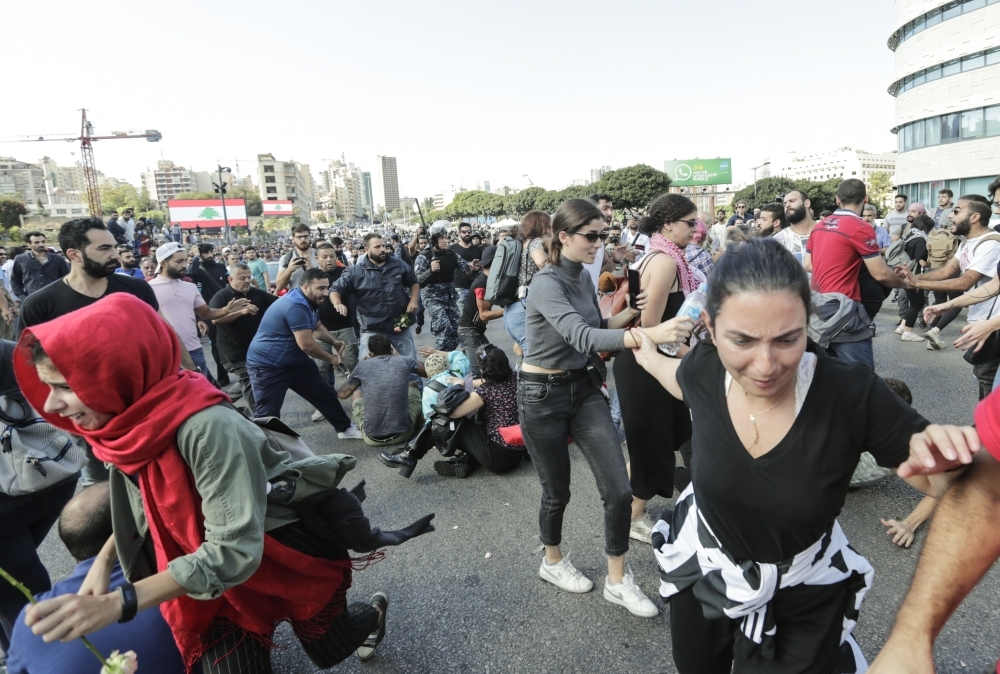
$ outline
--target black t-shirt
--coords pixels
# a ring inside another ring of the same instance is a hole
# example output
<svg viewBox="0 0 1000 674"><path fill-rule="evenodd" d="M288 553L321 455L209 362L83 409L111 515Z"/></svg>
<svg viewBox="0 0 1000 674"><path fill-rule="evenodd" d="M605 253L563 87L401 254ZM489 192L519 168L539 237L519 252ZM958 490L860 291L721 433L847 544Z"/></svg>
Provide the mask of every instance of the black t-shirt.
<svg viewBox="0 0 1000 674"><path fill-rule="evenodd" d="M485 299L485 291L488 279L485 274L480 273L472 283L466 301L459 323L459 327L466 328L475 328L482 332L485 332L485 325L476 325L474 321L478 315L478 310L477 299Z"/></svg>
<svg viewBox="0 0 1000 674"><path fill-rule="evenodd" d="M787 560L814 543L826 532L842 509L851 477L862 452L869 451L881 466L896 467L908 458L910 435L922 431L929 423L884 384L866 365L846 363L830 357L810 342L808 349L818 357L814 377L802 407L788 434L768 453L754 459L740 441L726 406L725 370L714 347L703 342L686 354L676 375L693 418L691 473L698 507L724 548L738 561L773 563Z"/></svg>
<svg viewBox="0 0 1000 674"><path fill-rule="evenodd" d="M18 323L18 335L25 328L49 321L92 304L112 293L124 292L137 297L151 306L157 312L159 307L155 294L147 282L121 274L112 274L107 277L107 289L100 299L79 293L62 281L51 283L27 297L21 306Z"/></svg>
<svg viewBox="0 0 1000 674"><path fill-rule="evenodd" d="M467 248L457 243L450 246L450 250L454 251L457 255L470 263L474 260L481 259L483 252L483 248L479 246L471 246ZM471 275L463 272L460 268L456 268L454 272L454 283L455 287L465 289L470 288L477 272L473 272Z"/></svg>
<svg viewBox="0 0 1000 674"><path fill-rule="evenodd" d="M321 324L329 331L339 330L353 327L351 317L353 310L352 304L354 300L354 295L352 292L344 302L349 308L347 316L342 316L333 306L331 299L328 295L319 308L319 316ZM341 276L345 268L337 266L328 275L331 285Z"/></svg>
<svg viewBox="0 0 1000 674"><path fill-rule="evenodd" d="M276 301L277 297L253 287L246 294L238 293L228 283L224 288L214 295L209 302L210 309L220 309L226 307L233 299L246 298L259 309L256 315L242 316L226 324L217 324L217 345L220 355L225 362L245 361L248 349L255 334L268 307Z"/></svg>

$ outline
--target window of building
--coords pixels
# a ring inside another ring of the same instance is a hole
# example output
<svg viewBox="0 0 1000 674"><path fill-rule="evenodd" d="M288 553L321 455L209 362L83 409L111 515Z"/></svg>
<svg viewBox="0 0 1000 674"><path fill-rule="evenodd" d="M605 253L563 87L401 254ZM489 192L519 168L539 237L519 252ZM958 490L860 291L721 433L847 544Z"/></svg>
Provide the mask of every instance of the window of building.
<svg viewBox="0 0 1000 674"><path fill-rule="evenodd" d="M985 62L987 66L996 64L1000 63L1000 47L986 51L985 56Z"/></svg>
<svg viewBox="0 0 1000 674"><path fill-rule="evenodd" d="M264 165L264 172L267 173L273 173L274 169L273 165Z"/></svg>
<svg viewBox="0 0 1000 674"><path fill-rule="evenodd" d="M273 187L270 186L266 187L266 193L269 194L275 194L276 192L276 187Z"/></svg>
<svg viewBox="0 0 1000 674"><path fill-rule="evenodd" d="M925 132L925 146L935 146L941 144L941 126L939 118L934 118L924 120Z"/></svg>
<svg viewBox="0 0 1000 674"><path fill-rule="evenodd" d="M964 0L963 12L967 12L982 8L986 6L986 0Z"/></svg>
<svg viewBox="0 0 1000 674"><path fill-rule="evenodd" d="M942 6L942 20L948 20L960 16L963 10L962 2L954 1Z"/></svg>
<svg viewBox="0 0 1000 674"><path fill-rule="evenodd" d="M962 70L967 71L983 67L985 64L985 56L983 52L969 55L962 58Z"/></svg>
<svg viewBox="0 0 1000 674"><path fill-rule="evenodd" d="M275 183L275 176L265 176L265 183Z"/></svg>
<svg viewBox="0 0 1000 674"><path fill-rule="evenodd" d="M984 132L986 136L1000 136L1000 105L996 105L985 109L984 114Z"/></svg>
<svg viewBox="0 0 1000 674"><path fill-rule="evenodd" d="M941 70L941 66L934 66L934 67L926 69L926 82L934 81L942 77Z"/></svg>
<svg viewBox="0 0 1000 674"><path fill-rule="evenodd" d="M983 109L961 112L961 139L969 139L980 138L984 136L983 121Z"/></svg>

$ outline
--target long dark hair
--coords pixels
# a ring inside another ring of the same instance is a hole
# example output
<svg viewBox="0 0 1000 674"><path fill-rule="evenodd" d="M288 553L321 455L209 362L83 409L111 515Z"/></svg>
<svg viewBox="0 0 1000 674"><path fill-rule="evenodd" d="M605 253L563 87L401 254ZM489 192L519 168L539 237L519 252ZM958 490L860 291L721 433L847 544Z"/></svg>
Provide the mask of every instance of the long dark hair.
<svg viewBox="0 0 1000 674"><path fill-rule="evenodd" d="M564 231L570 234L575 233L594 220L604 221L604 216L595 203L587 199L573 198L562 202L556 210L552 223L552 236L546 243L546 250L550 264L559 265L559 259L563 245L559 239L559 233Z"/></svg>
<svg viewBox="0 0 1000 674"><path fill-rule="evenodd" d="M503 350L492 344L486 344L479 349L476 355L480 360L480 369L483 379L488 382L499 383L503 383L510 379L513 372L506 354Z"/></svg>
<svg viewBox="0 0 1000 674"><path fill-rule="evenodd" d="M714 322L722 304L731 295L750 292L791 292L801 297L808 317L812 303L811 292L808 277L801 264L782 244L770 238L752 238L741 244L727 247L727 251L714 265L709 281L706 311Z"/></svg>

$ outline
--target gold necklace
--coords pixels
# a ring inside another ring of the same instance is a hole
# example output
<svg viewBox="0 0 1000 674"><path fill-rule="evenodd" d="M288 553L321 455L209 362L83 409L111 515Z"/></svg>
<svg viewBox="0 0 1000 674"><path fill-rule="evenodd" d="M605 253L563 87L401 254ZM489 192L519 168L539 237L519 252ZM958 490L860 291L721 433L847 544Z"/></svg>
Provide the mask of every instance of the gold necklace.
<svg viewBox="0 0 1000 674"><path fill-rule="evenodd" d="M794 388L795 384L795 380L793 380L792 384L784 391L776 403L764 411L754 414L749 405L748 398L745 388L741 386L744 397L745 404L749 413L754 432L754 437L753 446L759 443L759 433L756 422L756 418L772 410L779 405L787 394L789 390Z"/></svg>

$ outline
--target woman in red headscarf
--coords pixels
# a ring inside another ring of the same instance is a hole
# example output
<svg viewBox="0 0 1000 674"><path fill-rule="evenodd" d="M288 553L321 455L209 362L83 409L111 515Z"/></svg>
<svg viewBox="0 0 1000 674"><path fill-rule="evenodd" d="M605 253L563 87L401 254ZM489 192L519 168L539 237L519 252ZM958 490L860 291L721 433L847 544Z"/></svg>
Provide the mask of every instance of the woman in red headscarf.
<svg viewBox="0 0 1000 674"><path fill-rule="evenodd" d="M181 370L177 336L145 303L121 293L50 322L24 330L15 357L15 371L27 399L51 424L86 437L98 458L112 466L110 480L114 534L95 561L79 595L66 595L39 603L28 610L26 622L47 641L75 639L117 621L129 620L139 611L159 605L189 669L200 660L205 673L270 671L269 649L275 625L289 619L309 658L325 669L357 650L360 658L370 657L384 634L387 598L378 592L369 604L346 605L352 564L346 549L368 552L433 529L426 517L394 540L364 524L359 535L356 525L364 492L333 489L356 460L346 455L312 457L294 462L257 427L228 404L228 398L199 374ZM118 592L108 594L110 569L117 557L130 582ZM294 508L306 498L326 518L319 526ZM338 516L350 510L352 525L338 528ZM128 347L121 348L120 336L128 334Z"/></svg>

